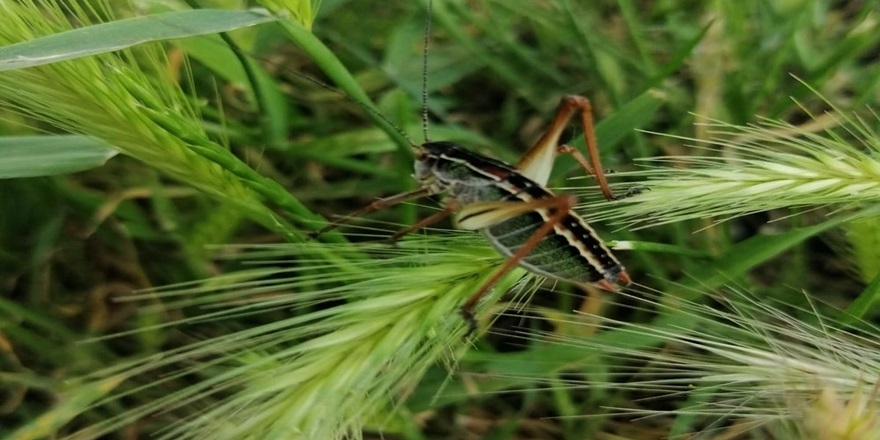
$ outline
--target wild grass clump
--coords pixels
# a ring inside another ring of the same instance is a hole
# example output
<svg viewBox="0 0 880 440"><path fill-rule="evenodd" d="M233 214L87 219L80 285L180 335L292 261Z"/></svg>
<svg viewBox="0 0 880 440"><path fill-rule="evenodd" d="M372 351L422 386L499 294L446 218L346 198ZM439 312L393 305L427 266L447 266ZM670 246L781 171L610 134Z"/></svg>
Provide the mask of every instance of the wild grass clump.
<svg viewBox="0 0 880 440"><path fill-rule="evenodd" d="M723 431L750 433L742 438L761 438L762 434L773 433L780 438L863 439L880 437L880 397L877 384L880 379L880 351L877 328L861 324L855 326L816 311L755 298L741 291L727 290L710 305L687 302L664 304L649 299L653 294L642 291L640 307L653 307L666 317L662 325L648 326L590 314L577 314L560 320L560 328L571 328L571 337L557 333L540 335L541 340L579 350L592 351L600 357L635 362L632 367L618 367L603 380L565 381L565 385L600 390L622 388L643 394L643 398L629 406L605 404L603 412L630 420L670 418L677 421L671 435L693 434L720 435ZM592 332L599 331L598 337L587 339L576 336L579 326L589 326ZM656 349L648 349L625 341L660 340ZM665 406L673 409L650 409Z"/></svg>
<svg viewBox="0 0 880 440"><path fill-rule="evenodd" d="M390 234L335 233L304 241L305 233L326 223L316 215L337 216L413 187L409 133L419 132L425 8L421 2L328 2L315 23L318 1L264 0L274 23L203 39L185 39L0 73L1 117L23 126L95 136L127 156L84 174L0 183L0 277L1 413L0 436L97 438L101 436L187 438L359 438L372 432L409 439L430 437L575 438L610 436L644 439L733 430L758 439L771 430L777 438L877 436L874 306L880 293L877 250L877 119L863 106L876 101L878 24L873 7L832 2L701 2L690 8L670 8L668 3L435 1L426 87L432 140L453 140L471 149L513 164L546 127L561 96L576 93L592 99L603 165L621 172L610 177L622 190L638 187L644 191L626 200L585 204L577 208L605 240L613 242L636 285L616 296L550 282L526 307L494 319L499 298L512 286L518 302L536 285L519 271L505 278L478 307L482 338L468 339L458 308L504 261L474 234L430 229L393 246L380 242ZM6 45L131 14L120 2L46 1L0 2L0 44ZM394 230L430 214L437 200L403 204L368 216ZM550 181L558 192L577 164L562 156ZM167 7L197 7L173 1L137 3L148 20ZM599 197L594 187L569 189L588 200ZM249 2L229 1L240 13Z"/></svg>
<svg viewBox="0 0 880 440"><path fill-rule="evenodd" d="M461 351L468 348L469 329L459 312L460 306L497 266L500 258L479 241L466 237L413 237L392 248L384 244L360 246L355 254L350 246L309 243L293 246L277 245L229 247L225 250L255 269L218 278L205 285L172 287L134 297L150 302L161 298L166 308L201 310L171 325L182 330L282 311L295 311L294 315L193 342L156 358L150 358L100 372L97 377L125 376L137 384L141 375L150 376L172 367L173 375L143 386L160 389L180 377L200 378L184 388L173 390L121 415L89 427L83 434L90 436L113 431L142 418L159 416L169 410L190 414L161 430L161 438L212 438L235 439L356 437L366 422L381 428L392 420L394 402L407 396L427 368L440 362L454 369ZM344 270L327 264L319 257L328 245L352 259ZM496 300L521 274L506 278L492 296ZM114 396L103 403L111 404L120 396Z"/></svg>

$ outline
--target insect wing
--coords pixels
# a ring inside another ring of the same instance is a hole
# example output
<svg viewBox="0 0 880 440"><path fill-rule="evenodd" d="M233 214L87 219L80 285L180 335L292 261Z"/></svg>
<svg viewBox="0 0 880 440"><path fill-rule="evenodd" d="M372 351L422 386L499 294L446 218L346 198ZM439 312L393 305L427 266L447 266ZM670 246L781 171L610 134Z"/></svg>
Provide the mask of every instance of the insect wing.
<svg viewBox="0 0 880 440"><path fill-rule="evenodd" d="M470 204L463 207L456 216L456 221L459 228L467 230L477 230L489 227L523 214L534 211L538 207L531 203L526 202L508 201L491 201L487 202L479 202Z"/></svg>

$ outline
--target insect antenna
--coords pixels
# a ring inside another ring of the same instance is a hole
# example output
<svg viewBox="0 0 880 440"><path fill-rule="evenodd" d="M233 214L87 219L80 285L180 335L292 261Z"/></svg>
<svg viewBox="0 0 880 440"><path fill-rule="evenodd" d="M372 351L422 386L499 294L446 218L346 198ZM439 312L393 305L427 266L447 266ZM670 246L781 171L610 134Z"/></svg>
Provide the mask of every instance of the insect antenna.
<svg viewBox="0 0 880 440"><path fill-rule="evenodd" d="M428 76L427 78L430 34L432 20L433 0L428 0L425 22L425 28L423 44L422 69L422 89L421 93L422 105L422 124L423 138L425 143L429 142L428 125L428 118L429 114L428 103Z"/></svg>

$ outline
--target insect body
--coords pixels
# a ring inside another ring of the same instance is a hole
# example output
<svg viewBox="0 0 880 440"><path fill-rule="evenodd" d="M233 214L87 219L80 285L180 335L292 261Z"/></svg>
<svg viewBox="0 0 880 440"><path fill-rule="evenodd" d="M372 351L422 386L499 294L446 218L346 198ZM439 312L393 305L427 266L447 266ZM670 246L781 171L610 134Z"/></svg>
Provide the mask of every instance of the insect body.
<svg viewBox="0 0 880 440"><path fill-rule="evenodd" d="M560 153L572 154L587 172L595 176L606 199L615 199L602 174L593 131L591 106L587 98L567 95L561 102L551 127L515 167L466 150L452 142L428 142L416 147L415 179L421 184L419 189L382 199L326 227L316 234L322 233L353 217L412 199L440 193L446 193L443 210L395 234L392 239L436 222L454 213L460 228L480 231L493 247L508 258L507 262L462 305L462 313L474 329L474 309L477 303L501 277L518 265L536 274L580 285L595 284L608 291L616 291L619 283L630 284L630 278L622 265L589 225L572 210L575 201L573 196L554 194L545 188L556 155ZM578 150L566 145L558 145L561 134L571 117L579 110L592 165Z"/></svg>
<svg viewBox="0 0 880 440"><path fill-rule="evenodd" d="M449 198L464 207L457 219L460 228L479 230L496 250L510 258L553 214L553 206L544 207L534 206L535 202L556 200L554 194L507 164L466 150L451 142L431 142L422 145L424 152L416 163L416 178L424 185L435 185L438 191L445 190ZM520 261L519 265L534 273L550 278L579 284L600 283L609 291L620 280L628 283L628 276L620 263L588 224L572 211L568 211L553 227Z"/></svg>

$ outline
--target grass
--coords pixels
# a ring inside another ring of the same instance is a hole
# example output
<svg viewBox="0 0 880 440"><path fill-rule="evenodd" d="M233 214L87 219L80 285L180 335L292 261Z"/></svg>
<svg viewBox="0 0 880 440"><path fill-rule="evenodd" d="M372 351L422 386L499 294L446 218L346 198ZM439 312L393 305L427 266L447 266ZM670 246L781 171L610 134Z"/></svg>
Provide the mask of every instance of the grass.
<svg viewBox="0 0 880 440"><path fill-rule="evenodd" d="M559 158L550 186L579 195L581 213L614 245L638 285L618 296L548 284L515 271L479 309L484 333L470 341L456 309L501 261L478 236L442 229L416 234L393 248L380 242L393 230L433 212L437 203L422 201L378 212L320 241L304 241L304 233L375 198L414 188L407 137L419 142L425 4L405 1L380 10L365 2L324 0L312 22L314 3L299 2L287 21L231 32L238 55L220 37L187 39L31 68L0 72L0 134L69 133L91 136L116 147L121 155L84 173L0 181L0 435L11 438L65 437L272 438L398 437L403 438L744 438L869 438L876 435L876 301L878 287L876 202L878 65L875 2L852 6L826 1L675 3L536 1L435 1L427 82L431 140L451 140L511 163L541 134L562 94L578 93L593 100L603 159L617 190L647 189L632 198L606 203L570 158ZM32 12L19 5L3 4L2 45L64 30L70 17L86 22L112 14L104 7ZM583 147L579 132L568 143ZM276 11L285 1L263 3Z"/></svg>

